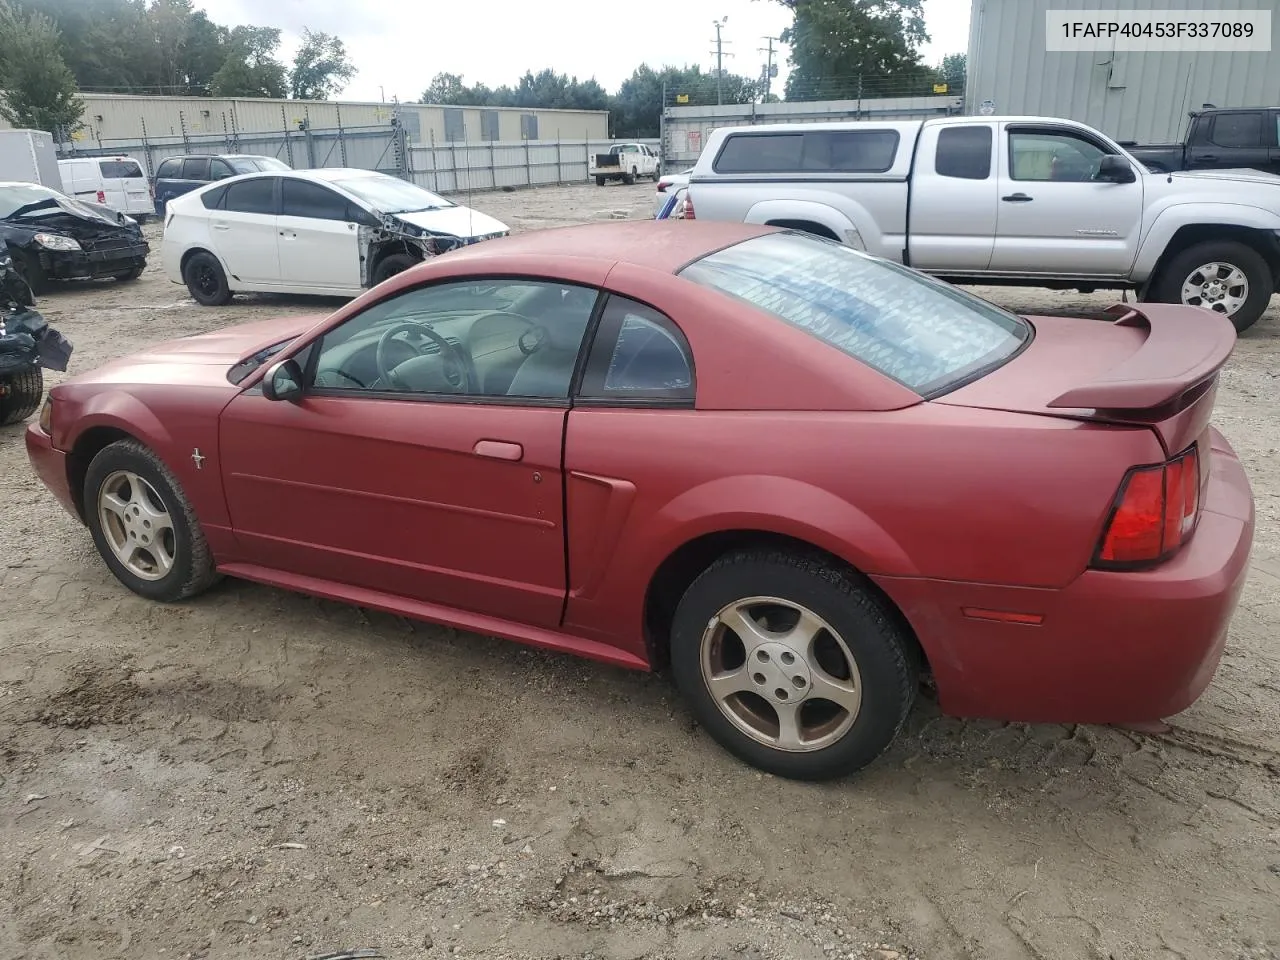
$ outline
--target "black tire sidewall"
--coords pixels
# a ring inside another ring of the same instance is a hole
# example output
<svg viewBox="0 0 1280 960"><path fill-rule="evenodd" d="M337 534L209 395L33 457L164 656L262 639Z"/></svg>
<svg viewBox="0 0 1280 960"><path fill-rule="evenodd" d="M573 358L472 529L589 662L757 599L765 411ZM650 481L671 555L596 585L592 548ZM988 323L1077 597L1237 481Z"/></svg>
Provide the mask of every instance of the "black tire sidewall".
<svg viewBox="0 0 1280 960"><path fill-rule="evenodd" d="M145 454L136 447L115 443L105 448L92 460L86 473L83 497L87 524L99 553L113 574L130 590L149 599L162 602L171 602L182 597L195 577L192 531L188 521L185 500L162 470L158 469L152 455ZM155 581L144 580L131 573L116 557L105 537L98 514L98 493L104 481L116 470L129 470L139 475L151 485L160 498L173 524L175 539L175 562L172 570L162 579Z"/></svg>
<svg viewBox="0 0 1280 960"><path fill-rule="evenodd" d="M919 671L908 643L867 588L844 579L842 588L818 572L820 565L759 559L740 563L714 565L693 583L679 603L672 627L671 666L676 683L700 723L722 746L750 765L790 779L825 780L851 773L874 761L897 736L915 698ZM775 750L748 738L720 711L701 677L700 647L703 631L714 613L733 601L756 595L774 596L807 606L840 633L857 663L862 686L862 706L852 728L836 744L811 753L791 753Z"/></svg>
<svg viewBox="0 0 1280 960"><path fill-rule="evenodd" d="M213 306L224 305L230 300L231 295L226 275L216 257L209 253L202 251L192 255L183 268L183 278L190 294L195 301L202 305ZM218 290L214 295L207 297L201 294L190 274L198 263L208 262L212 267L218 280Z"/></svg>
<svg viewBox="0 0 1280 960"><path fill-rule="evenodd" d="M43 371L38 365L28 369L0 378L0 383L7 385L10 391L7 396L0 397L0 426L9 426L26 420L39 407L44 391Z"/></svg>
<svg viewBox="0 0 1280 960"><path fill-rule="evenodd" d="M394 276L416 265L420 262L407 254L392 254L379 261L374 271L373 286L379 285Z"/></svg>
<svg viewBox="0 0 1280 960"><path fill-rule="evenodd" d="M1237 331L1242 332L1252 326L1267 308L1274 292L1274 279L1264 257L1247 245L1232 240L1218 240L1199 243L1176 255L1163 270L1155 291L1155 299L1160 302L1181 304L1181 286L1193 269L1205 263L1216 261L1230 263L1243 271L1248 279L1250 292L1244 305L1231 320Z"/></svg>

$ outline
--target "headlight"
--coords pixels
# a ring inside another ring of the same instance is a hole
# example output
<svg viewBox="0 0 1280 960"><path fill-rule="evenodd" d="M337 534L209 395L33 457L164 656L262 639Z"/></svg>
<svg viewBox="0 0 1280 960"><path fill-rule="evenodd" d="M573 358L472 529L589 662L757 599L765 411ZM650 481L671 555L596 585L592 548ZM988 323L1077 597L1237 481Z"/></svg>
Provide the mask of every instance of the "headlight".
<svg viewBox="0 0 1280 960"><path fill-rule="evenodd" d="M45 433L51 435L51 425L53 401L51 397L47 396L41 409L39 417L39 425L41 430Z"/></svg>
<svg viewBox="0 0 1280 960"><path fill-rule="evenodd" d="M37 233L34 238L37 243L49 250L68 251L78 251L82 249L79 243L74 239L66 236L43 233Z"/></svg>

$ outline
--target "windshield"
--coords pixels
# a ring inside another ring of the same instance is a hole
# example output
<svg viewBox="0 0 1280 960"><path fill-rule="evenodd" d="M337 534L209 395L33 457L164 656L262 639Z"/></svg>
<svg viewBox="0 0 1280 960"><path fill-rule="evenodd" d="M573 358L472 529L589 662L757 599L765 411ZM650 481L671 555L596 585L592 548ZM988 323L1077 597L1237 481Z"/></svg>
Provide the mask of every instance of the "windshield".
<svg viewBox="0 0 1280 960"><path fill-rule="evenodd" d="M455 204L412 183L395 177L381 175L332 180L331 182L336 186L359 198L381 213L400 213L456 206Z"/></svg>
<svg viewBox="0 0 1280 960"><path fill-rule="evenodd" d="M753 238L702 258L679 271L682 277L734 296L774 315L855 358L925 397L938 395L1009 359L1032 334L1027 322L955 288L891 262L875 259L835 242L801 234L782 233Z"/></svg>
<svg viewBox="0 0 1280 960"><path fill-rule="evenodd" d="M226 159L236 173L264 172L276 170L287 170L291 169L287 164L275 158L269 157L238 157Z"/></svg>

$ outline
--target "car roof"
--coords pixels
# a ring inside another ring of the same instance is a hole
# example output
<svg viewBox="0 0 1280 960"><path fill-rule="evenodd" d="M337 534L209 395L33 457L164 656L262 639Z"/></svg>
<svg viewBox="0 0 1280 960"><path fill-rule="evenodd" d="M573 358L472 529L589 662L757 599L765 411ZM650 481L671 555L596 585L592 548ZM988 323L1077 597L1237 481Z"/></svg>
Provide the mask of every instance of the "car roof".
<svg viewBox="0 0 1280 960"><path fill-rule="evenodd" d="M513 257L550 254L575 258L581 262L592 261L602 266L623 262L672 274L693 261L742 241L773 232L780 228L726 221L643 220L611 221L538 230L490 240L453 251L447 256L452 260Z"/></svg>

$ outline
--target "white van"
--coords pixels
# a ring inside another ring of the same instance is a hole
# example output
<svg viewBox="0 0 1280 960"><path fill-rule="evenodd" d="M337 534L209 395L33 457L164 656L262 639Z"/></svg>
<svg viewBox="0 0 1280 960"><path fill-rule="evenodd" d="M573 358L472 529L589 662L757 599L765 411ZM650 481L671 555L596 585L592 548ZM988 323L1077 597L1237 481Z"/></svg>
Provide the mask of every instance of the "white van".
<svg viewBox="0 0 1280 960"><path fill-rule="evenodd" d="M78 199L103 205L141 221L156 214L149 182L138 162L129 156L91 157L59 160L58 164L63 186L63 192Z"/></svg>

